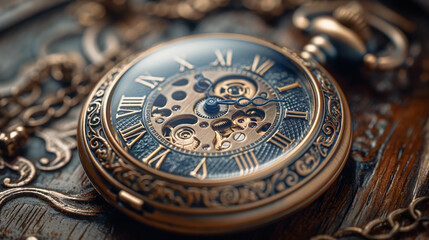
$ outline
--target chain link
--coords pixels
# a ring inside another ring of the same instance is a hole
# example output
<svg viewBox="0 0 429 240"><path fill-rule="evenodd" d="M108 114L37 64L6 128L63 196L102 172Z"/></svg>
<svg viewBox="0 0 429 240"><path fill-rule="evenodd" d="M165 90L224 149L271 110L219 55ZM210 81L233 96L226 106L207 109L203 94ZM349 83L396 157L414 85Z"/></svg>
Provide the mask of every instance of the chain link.
<svg viewBox="0 0 429 240"><path fill-rule="evenodd" d="M341 229L332 235L318 235L310 239L313 240L332 240L347 237L356 236L368 239L381 240L390 239L401 233L409 232L415 229L425 222L429 221L429 215L423 215L425 210L427 210L429 205L429 196L425 196L414 199L407 208L400 208L390 212L386 218L378 218L368 222L363 228L355 227L349 227ZM421 208L417 208L418 205Z"/></svg>
<svg viewBox="0 0 429 240"><path fill-rule="evenodd" d="M73 107L79 104L88 94L106 71L112 67L118 62L128 56L132 52L122 49L113 53L105 59L105 61L98 65L92 65L88 67L86 72L80 70L74 65L70 65L71 69L65 69L61 72L70 71L71 81L70 86L60 89L56 93L45 96L40 104L31 107L24 111L23 118L24 125L28 127L36 127L41 126L49 122L53 119L62 117Z"/></svg>
<svg viewBox="0 0 429 240"><path fill-rule="evenodd" d="M80 103L84 97L90 90L97 81L94 77L88 77L92 74L90 73L85 74L81 69L77 68L77 63L68 66L62 65L62 70L55 69L61 72L56 74L60 75L56 77L61 81L69 79L71 83L70 86L62 88L55 93L44 96L40 104L32 106L24 111L23 115L23 119L24 126L33 128L36 127L41 126L49 122L53 119L62 117L73 107ZM65 75L64 73L70 74L70 76Z"/></svg>
<svg viewBox="0 0 429 240"><path fill-rule="evenodd" d="M20 86L16 86L11 90L11 94L8 96L0 96L0 129L4 128L8 124L10 120L16 117L24 109L29 106L33 104L40 98L41 94L41 90L40 85L46 80L49 75L49 69L52 64L53 58L56 58L56 56L49 56L49 57L38 60L29 67L26 70L22 77L26 79L27 84Z"/></svg>

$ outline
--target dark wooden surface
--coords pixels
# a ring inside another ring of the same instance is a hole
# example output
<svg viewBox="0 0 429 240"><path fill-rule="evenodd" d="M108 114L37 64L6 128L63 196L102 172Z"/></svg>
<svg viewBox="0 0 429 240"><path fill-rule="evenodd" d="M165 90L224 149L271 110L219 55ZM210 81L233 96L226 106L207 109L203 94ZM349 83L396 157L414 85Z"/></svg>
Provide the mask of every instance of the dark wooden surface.
<svg viewBox="0 0 429 240"><path fill-rule="evenodd" d="M42 239L196 239L200 238L221 239L307 239L318 234L332 234L339 229L352 226L361 227L374 218L386 217L389 212L408 205L415 196L429 195L427 176L419 173L419 169L428 169L429 154L429 58L428 13L418 5L411 3L399 5L392 3L392 7L417 23L418 31L409 35L411 44L417 49L415 62L409 71L408 86L382 93L373 89L381 75L367 74L353 66L328 66L328 70L333 73L343 89L349 102L353 120L353 143L346 165L338 179L325 193L314 202L295 214L258 229L229 235L213 236L190 236L173 234L142 225L125 216L111 207L94 192L81 166L76 149L72 147L72 160L62 168L52 171L37 170L35 179L28 185L14 189L0 184L0 239L23 239L32 236ZM198 32L235 32L264 37L296 49L303 47L307 37L294 28L291 22L291 11L275 20L265 21L257 15L242 9L224 9L211 14L197 24L179 20L155 27L159 30L141 43L142 48L163 40ZM37 58L37 52L46 37L56 32L63 26L74 23L72 17L63 15L64 5L60 6L32 17L11 28L3 29L0 33L0 80L4 87L16 78L21 67ZM32 136L20 154L37 164L41 157L55 158L54 154L44 150L46 143L41 137ZM76 107L67 117L52 123L47 127L59 133L74 128L80 107ZM69 41L52 46L52 51L82 50L78 36ZM417 231L399 235L397 239L429 239L429 228L419 227ZM9 168L0 168L0 181L7 177L16 179L18 175ZM428 217L429 206L422 207ZM69 213L80 208L80 214Z"/></svg>

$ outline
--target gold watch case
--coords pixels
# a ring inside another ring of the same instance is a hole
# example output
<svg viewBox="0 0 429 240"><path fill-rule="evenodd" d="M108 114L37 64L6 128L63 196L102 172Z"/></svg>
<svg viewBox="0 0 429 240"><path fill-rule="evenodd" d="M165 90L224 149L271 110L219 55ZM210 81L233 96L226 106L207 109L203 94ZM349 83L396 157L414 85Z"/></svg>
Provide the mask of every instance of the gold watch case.
<svg viewBox="0 0 429 240"><path fill-rule="evenodd" d="M324 192L337 178L345 163L350 149L352 129L350 112L344 95L337 83L327 71L314 61L301 58L296 52L254 37L234 34L205 34L182 38L158 45L111 69L100 81L88 97L81 113L78 129L78 142L79 152L84 169L96 189L110 204L135 219L149 225L174 232L198 234L215 234L239 231L266 224L294 212L312 202ZM173 43L206 36L224 38L242 39L268 47L282 54L296 65L311 84L316 105L311 128L301 143L281 160L253 174L223 179L206 180L190 179L160 172L139 162L128 154L126 150L115 141L115 134L109 125L108 108L108 101L116 84L127 70L140 59L162 47ZM190 207L198 201L199 207Z"/></svg>

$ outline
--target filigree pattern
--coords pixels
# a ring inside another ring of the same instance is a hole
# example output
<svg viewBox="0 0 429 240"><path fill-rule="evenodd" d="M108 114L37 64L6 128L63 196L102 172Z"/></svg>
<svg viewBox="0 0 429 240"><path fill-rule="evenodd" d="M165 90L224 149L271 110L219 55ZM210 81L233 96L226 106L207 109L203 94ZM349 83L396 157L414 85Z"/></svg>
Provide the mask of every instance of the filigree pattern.
<svg viewBox="0 0 429 240"><path fill-rule="evenodd" d="M40 159L37 168L44 171L53 171L62 168L70 162L72 155L72 150L76 148L77 144L75 139L76 133L76 123L65 125L63 131L59 131L52 129L47 128L41 131L36 133L36 136L42 138L45 142L47 152L55 153L55 157L52 161L45 157Z"/></svg>
<svg viewBox="0 0 429 240"><path fill-rule="evenodd" d="M76 131L76 124L74 121L73 123L62 125L66 126L60 131L54 129L48 128L36 132L35 135L45 141L45 150L55 155L54 159L51 160L45 157L40 158L37 164L23 156L18 156L13 159L6 161L2 158L0 158L0 170L6 168L10 169L18 174L18 179L13 180L9 177L5 177L2 181L2 184L6 187L21 187L27 185L36 178L36 170L47 171L52 171L57 170L65 166L70 162L72 155L72 150L75 149L77 144L75 139Z"/></svg>
<svg viewBox="0 0 429 240"><path fill-rule="evenodd" d="M29 160L25 158L19 156L17 157L11 161L6 161L2 158L0 156L0 168L1 170L4 166L18 173L19 177L18 179L14 181L10 178L8 177L4 178L2 182L4 186L9 187L21 187L26 185L31 182L34 178L36 174L36 169L33 163Z"/></svg>

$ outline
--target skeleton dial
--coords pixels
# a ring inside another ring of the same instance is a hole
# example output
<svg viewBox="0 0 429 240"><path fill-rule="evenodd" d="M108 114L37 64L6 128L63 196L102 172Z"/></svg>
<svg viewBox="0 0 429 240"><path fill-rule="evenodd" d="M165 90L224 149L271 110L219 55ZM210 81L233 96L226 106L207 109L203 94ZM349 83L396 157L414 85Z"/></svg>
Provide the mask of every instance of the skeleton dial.
<svg viewBox="0 0 429 240"><path fill-rule="evenodd" d="M128 69L120 76L110 95L109 102L109 126L116 135L115 139L131 157L146 164L150 169L178 176L203 180L232 178L256 173L262 169L292 157L293 151L309 133L314 113L314 94L310 83L297 65L280 50L249 40L231 37L204 36L182 40L158 47L145 54L130 64ZM210 108L209 101L214 102L215 108Z"/></svg>

